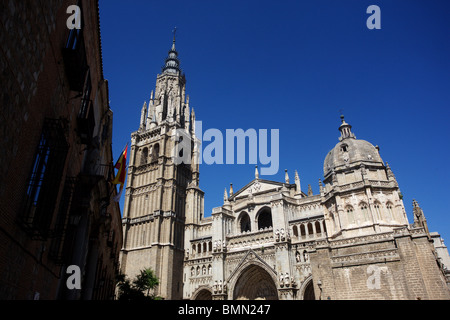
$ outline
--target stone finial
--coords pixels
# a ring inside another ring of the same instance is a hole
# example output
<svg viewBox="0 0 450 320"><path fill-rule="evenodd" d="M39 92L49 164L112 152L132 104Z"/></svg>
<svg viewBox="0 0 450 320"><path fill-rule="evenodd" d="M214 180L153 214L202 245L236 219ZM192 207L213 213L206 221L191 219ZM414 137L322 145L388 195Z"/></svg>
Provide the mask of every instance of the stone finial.
<svg viewBox="0 0 450 320"><path fill-rule="evenodd" d="M141 117L140 126L141 128L145 128L146 123L147 109L147 104L145 101L144 103L141 110Z"/></svg>
<svg viewBox="0 0 450 320"><path fill-rule="evenodd" d="M395 176L392 171L387 161L386 164L386 173L389 181L390 180L396 180Z"/></svg>
<svg viewBox="0 0 450 320"><path fill-rule="evenodd" d="M228 197L227 190L225 187L224 194L224 202L228 201Z"/></svg>
<svg viewBox="0 0 450 320"><path fill-rule="evenodd" d="M233 186L231 182L230 185L230 198L233 194Z"/></svg>
<svg viewBox="0 0 450 320"><path fill-rule="evenodd" d="M308 186L308 196L312 196L313 194L312 188L310 184Z"/></svg>
<svg viewBox="0 0 450 320"><path fill-rule="evenodd" d="M295 179L296 189L296 193L301 194L301 187L300 180L297 170L295 170Z"/></svg>
<svg viewBox="0 0 450 320"><path fill-rule="evenodd" d="M286 184L289 184L290 183L289 179L289 175L288 174L287 169L285 169L285 180Z"/></svg>
<svg viewBox="0 0 450 320"><path fill-rule="evenodd" d="M255 179L259 179L259 176L258 167L256 164L255 169Z"/></svg>

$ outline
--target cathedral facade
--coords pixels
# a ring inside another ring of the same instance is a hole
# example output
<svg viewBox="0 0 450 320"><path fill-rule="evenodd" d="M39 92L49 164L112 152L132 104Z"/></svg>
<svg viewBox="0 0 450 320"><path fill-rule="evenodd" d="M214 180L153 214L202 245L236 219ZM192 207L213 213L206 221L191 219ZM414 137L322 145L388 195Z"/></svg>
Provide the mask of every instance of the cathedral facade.
<svg viewBox="0 0 450 320"><path fill-rule="evenodd" d="M304 193L297 171L291 179L287 170L283 182L261 179L256 166L254 179L238 191L225 190L223 204L205 218L203 202L204 193L199 186L198 146L195 135L195 113L189 106L189 98L186 94L186 79L181 71L174 40L161 74L157 76L156 86L149 102L143 104L139 128L131 137L131 147L123 219L124 244L121 253L121 270L131 278L142 269L150 267L155 271L160 281L156 294L166 299L218 300L241 299L293 300L316 299L450 299L446 267L442 261L447 261L448 252L440 247L439 254L435 248L424 215L417 201L413 202L414 222L409 224L397 181L389 165L382 160L378 148L364 140L356 139L351 127L342 116L339 130L341 135L337 143L325 157L319 194L314 195L310 187ZM180 140L174 139L174 131L184 131L183 137L192 147L184 157L192 160L178 165L174 158L174 152Z"/></svg>

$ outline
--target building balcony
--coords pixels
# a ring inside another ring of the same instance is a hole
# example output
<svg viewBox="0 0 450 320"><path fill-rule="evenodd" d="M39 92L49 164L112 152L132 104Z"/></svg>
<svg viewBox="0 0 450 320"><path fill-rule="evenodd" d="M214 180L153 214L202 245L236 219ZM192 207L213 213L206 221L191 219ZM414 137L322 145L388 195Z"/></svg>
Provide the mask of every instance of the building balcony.
<svg viewBox="0 0 450 320"><path fill-rule="evenodd" d="M89 144L92 140L93 133L95 126L94 108L93 104L91 100L82 99L82 105L79 113L77 119L77 130L82 144Z"/></svg>

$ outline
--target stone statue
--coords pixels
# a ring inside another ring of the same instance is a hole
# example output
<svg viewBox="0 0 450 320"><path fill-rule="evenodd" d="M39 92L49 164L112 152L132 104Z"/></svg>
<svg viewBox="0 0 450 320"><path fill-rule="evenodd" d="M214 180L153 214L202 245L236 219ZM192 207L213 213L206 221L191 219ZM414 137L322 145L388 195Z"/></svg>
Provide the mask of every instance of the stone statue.
<svg viewBox="0 0 450 320"><path fill-rule="evenodd" d="M296 283L293 277L291 277L291 285L294 289L296 287Z"/></svg>
<svg viewBox="0 0 450 320"><path fill-rule="evenodd" d="M296 257L296 261L299 262L301 261L301 256L299 252L297 251L295 255Z"/></svg>
<svg viewBox="0 0 450 320"><path fill-rule="evenodd" d="M286 272L285 275L284 279L284 283L286 287L289 287L290 283L290 280L289 273Z"/></svg>

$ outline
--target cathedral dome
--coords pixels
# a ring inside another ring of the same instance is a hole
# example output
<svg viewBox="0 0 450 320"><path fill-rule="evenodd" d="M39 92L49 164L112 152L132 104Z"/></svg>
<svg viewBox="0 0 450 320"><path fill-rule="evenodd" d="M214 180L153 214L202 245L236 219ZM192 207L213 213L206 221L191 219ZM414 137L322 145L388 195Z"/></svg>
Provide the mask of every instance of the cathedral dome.
<svg viewBox="0 0 450 320"><path fill-rule="evenodd" d="M339 129L341 132L340 142L330 151L325 158L323 169L325 178L331 171L338 169L336 168L347 166L355 162L361 162L363 161L368 164L370 163L383 165L383 162L379 154L378 149L369 142L364 140L358 140L351 131L351 126L345 122L344 117L341 115L342 123Z"/></svg>

